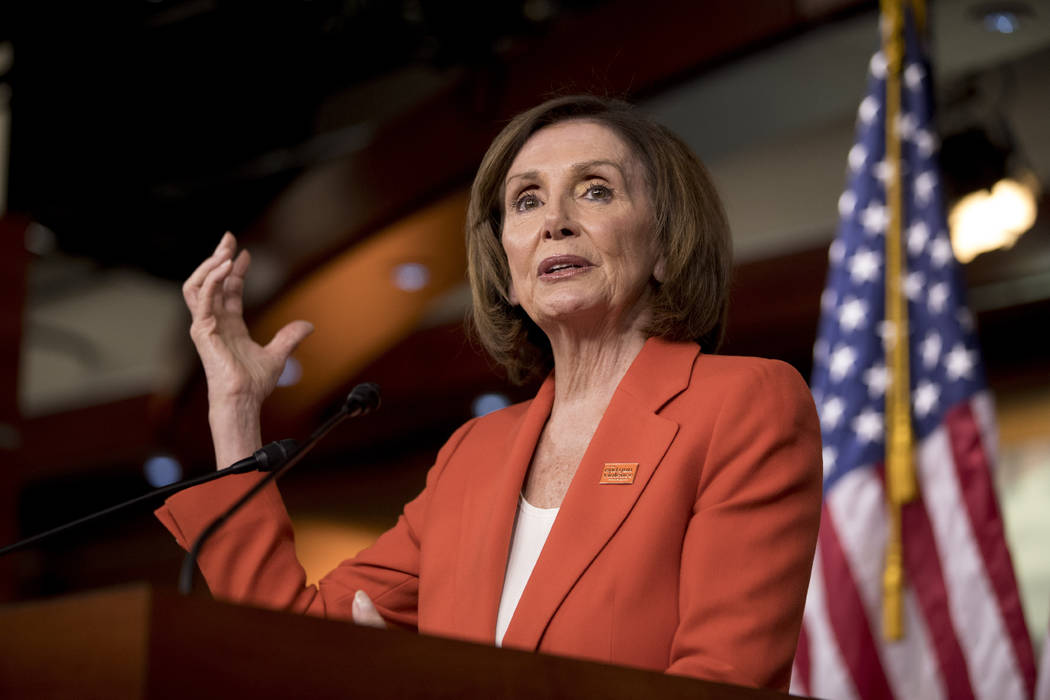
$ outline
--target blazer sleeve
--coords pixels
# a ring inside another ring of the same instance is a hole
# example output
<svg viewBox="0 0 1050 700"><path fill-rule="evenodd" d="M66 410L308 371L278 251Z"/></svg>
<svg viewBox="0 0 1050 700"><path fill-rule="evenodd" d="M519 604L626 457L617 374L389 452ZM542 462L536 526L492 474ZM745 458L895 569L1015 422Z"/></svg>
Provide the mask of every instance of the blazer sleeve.
<svg viewBox="0 0 1050 700"><path fill-rule="evenodd" d="M693 513L684 538L679 592L679 625L673 638L669 672L749 685L788 689L819 527L822 481L822 463L819 424L809 389L795 370L785 363L765 361L725 388L723 403L715 419L698 486Z"/></svg>
<svg viewBox="0 0 1050 700"><path fill-rule="evenodd" d="M358 588L369 594L384 619L411 628L417 627L418 575L428 510L434 488L448 460L471 427L472 422L461 427L440 450L422 492L405 506L395 526L380 536L374 544L325 575L316 585L306 585L306 573L296 557L292 524L276 486L269 485L213 535L200 553L199 566L214 596L231 601L340 619L352 619L352 600ZM262 478L262 474L235 475L186 490L171 497L154 513L180 544L186 550L210 522Z"/></svg>

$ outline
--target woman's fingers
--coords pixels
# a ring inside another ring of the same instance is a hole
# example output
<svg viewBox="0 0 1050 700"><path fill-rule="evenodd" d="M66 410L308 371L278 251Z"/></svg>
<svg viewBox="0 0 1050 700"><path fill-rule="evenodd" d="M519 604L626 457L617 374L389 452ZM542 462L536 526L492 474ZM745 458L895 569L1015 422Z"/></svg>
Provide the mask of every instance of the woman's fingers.
<svg viewBox="0 0 1050 700"><path fill-rule="evenodd" d="M242 249L241 251L235 259L232 274L243 279L250 264L250 255L247 249Z"/></svg>
<svg viewBox="0 0 1050 700"><path fill-rule="evenodd" d="M286 325L279 330L265 348L267 352L276 357L282 362L287 359L303 339L313 332L314 326L307 321L297 320Z"/></svg>
<svg viewBox="0 0 1050 700"><path fill-rule="evenodd" d="M239 315L243 314L243 293L245 277L251 261L250 253L245 248L234 259L230 273L225 279L223 285L223 305L226 312L232 314Z"/></svg>
<svg viewBox="0 0 1050 700"><path fill-rule="evenodd" d="M385 629L386 624L382 617L378 612L367 594L362 590L358 590L355 594L352 605L352 611L353 621L359 625Z"/></svg>
<svg viewBox="0 0 1050 700"><path fill-rule="evenodd" d="M197 268L184 285L183 292L193 318L190 332L205 367L210 393L249 396L260 401L270 393L288 357L303 339L313 331L313 326L305 321L295 321L280 329L265 348L251 339L243 319L243 296L244 282L251 260L249 253L243 250L235 256L237 240L228 232L223 237L213 254Z"/></svg>
<svg viewBox="0 0 1050 700"><path fill-rule="evenodd" d="M200 289L208 275L218 266L226 260L231 258L236 248L236 240L231 233L226 232L221 239L212 255L201 263L186 281L183 286L183 292L184 298L192 310L197 304Z"/></svg>
<svg viewBox="0 0 1050 700"><path fill-rule="evenodd" d="M217 316L222 312L220 291L224 281L229 273L233 262L228 258L211 270L204 279L197 293L195 308L190 308L195 322L211 316Z"/></svg>

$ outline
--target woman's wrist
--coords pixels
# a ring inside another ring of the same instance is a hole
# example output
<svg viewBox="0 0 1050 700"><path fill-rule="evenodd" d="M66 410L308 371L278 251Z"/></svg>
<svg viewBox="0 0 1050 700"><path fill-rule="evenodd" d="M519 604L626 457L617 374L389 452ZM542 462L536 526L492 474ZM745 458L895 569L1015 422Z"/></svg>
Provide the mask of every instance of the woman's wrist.
<svg viewBox="0 0 1050 700"><path fill-rule="evenodd" d="M260 415L260 406L256 403L248 401L209 401L209 425L211 430L215 451L217 468L222 469L239 460L249 456L262 446Z"/></svg>
<svg viewBox="0 0 1050 700"><path fill-rule="evenodd" d="M215 415L222 416L253 416L257 419L261 410L262 401L247 394L214 394L209 392L208 400L209 416Z"/></svg>

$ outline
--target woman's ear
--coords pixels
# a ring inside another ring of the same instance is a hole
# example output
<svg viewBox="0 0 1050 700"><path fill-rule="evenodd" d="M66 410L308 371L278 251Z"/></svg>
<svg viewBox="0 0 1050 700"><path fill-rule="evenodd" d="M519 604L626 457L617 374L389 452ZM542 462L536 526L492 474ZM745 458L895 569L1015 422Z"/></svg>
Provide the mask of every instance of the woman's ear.
<svg viewBox="0 0 1050 700"><path fill-rule="evenodd" d="M662 283L665 281L665 276L666 268L664 256L660 256L657 260L653 270L652 276L657 282Z"/></svg>
<svg viewBox="0 0 1050 700"><path fill-rule="evenodd" d="M514 287L513 281L511 280L508 285L508 291L507 296L509 303L513 306L519 306L519 301L518 296Z"/></svg>

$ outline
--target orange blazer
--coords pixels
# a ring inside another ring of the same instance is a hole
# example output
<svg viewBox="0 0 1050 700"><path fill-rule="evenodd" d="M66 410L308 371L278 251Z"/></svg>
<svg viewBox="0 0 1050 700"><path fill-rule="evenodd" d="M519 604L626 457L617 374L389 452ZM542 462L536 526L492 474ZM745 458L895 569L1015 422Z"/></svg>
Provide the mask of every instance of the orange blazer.
<svg viewBox="0 0 1050 700"><path fill-rule="evenodd" d="M806 384L790 366L777 361L702 354L696 344L650 339L621 381L577 471L505 635L503 645L740 684L787 689L820 521L821 453L817 414ZM460 427L442 448L419 496L406 505L398 523L369 548L309 586L295 556L291 523L276 488L268 489L220 531L203 550L199 563L212 592L223 598L349 620L354 591L364 589L386 619L432 634L492 644L519 494L535 447L553 404L555 378L550 376L534 399L473 420ZM174 495L156 514L184 547L258 475L222 479ZM638 463L633 484L600 484L604 464Z"/></svg>

